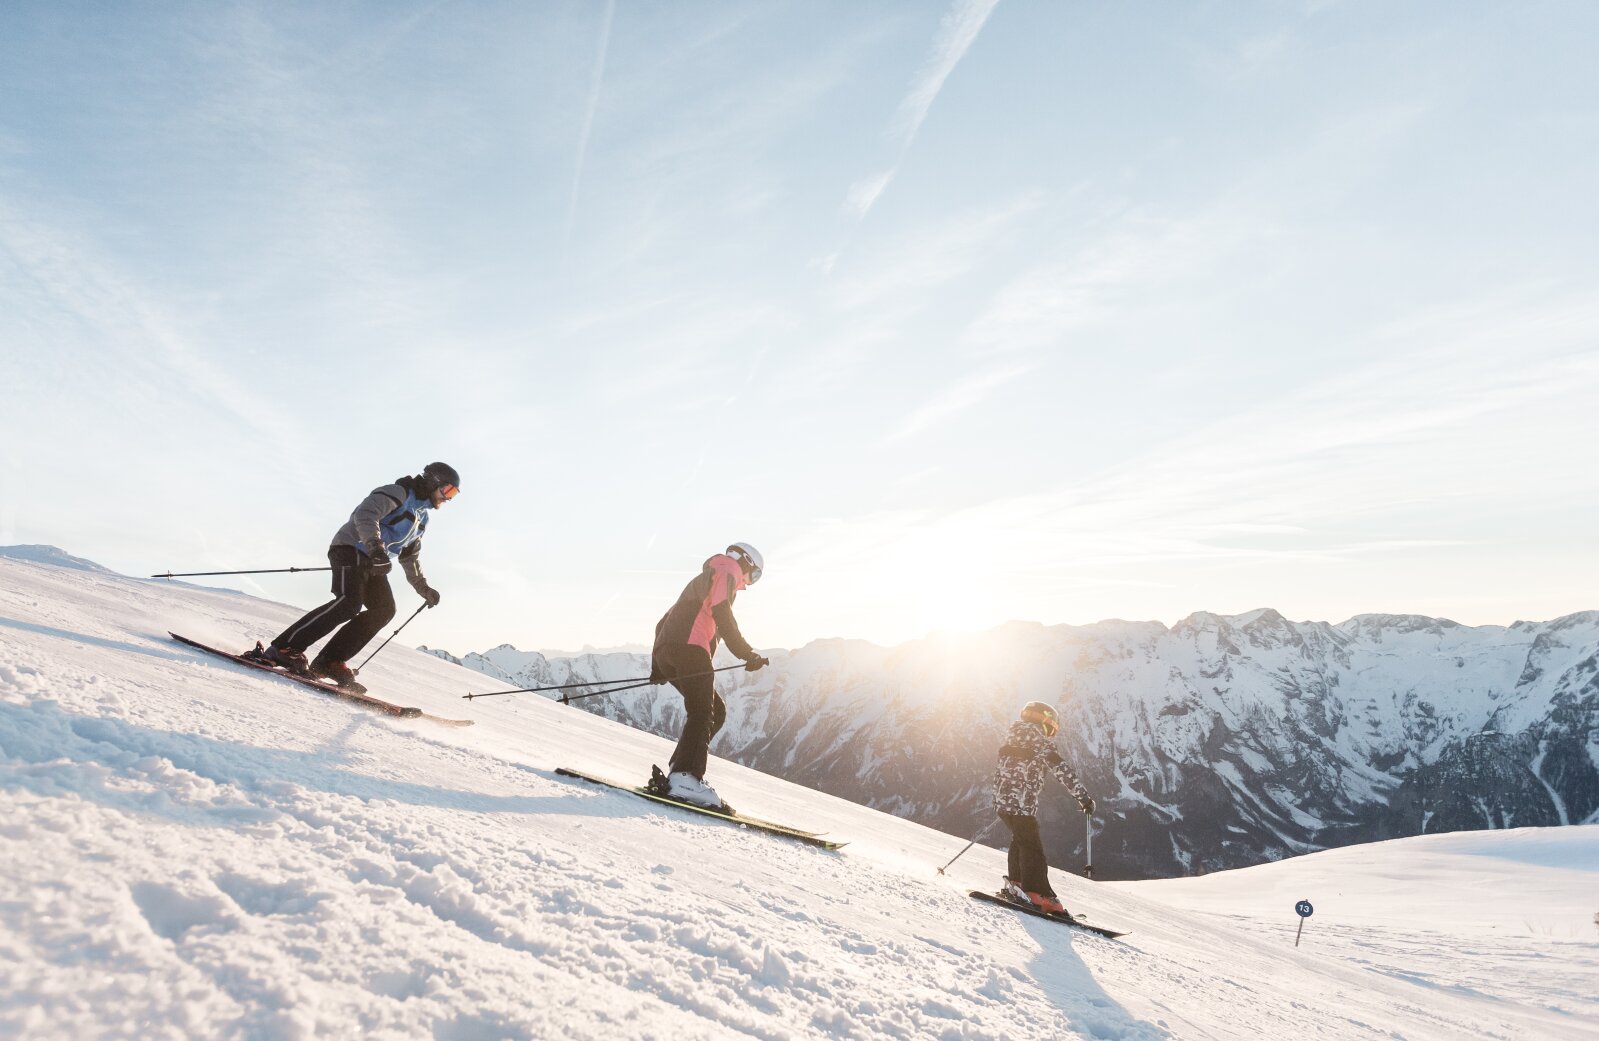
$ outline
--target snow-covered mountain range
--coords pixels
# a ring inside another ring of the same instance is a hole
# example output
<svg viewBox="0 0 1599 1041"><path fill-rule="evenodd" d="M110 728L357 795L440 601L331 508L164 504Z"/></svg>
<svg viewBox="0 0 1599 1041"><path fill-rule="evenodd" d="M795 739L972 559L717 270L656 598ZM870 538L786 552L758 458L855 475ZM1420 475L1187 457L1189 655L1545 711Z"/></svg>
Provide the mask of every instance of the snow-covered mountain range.
<svg viewBox="0 0 1599 1041"><path fill-rule="evenodd" d="M1233 617L1198 612L1171 627L1155 622L1108 621L1081 627L1013 623L971 636L938 636L888 649L858 641L822 640L792 652L770 652L774 666L756 674L734 671L718 678L730 716L712 751L741 763L947 832L1000 840L989 806L989 780L1001 734L1022 703L1036 699L1058 704L1064 718L1063 749L1100 805L1093 867L1101 878L1169 877L1248 865L1346 844L1430 832L1599 821L1599 611L1546 621L1475 627L1418 616L1361 615L1342 623L1292 622L1266 608ZM460 658L433 650L512 688L625 679L648 674L648 655L615 652L555 660L506 645ZM679 732L682 703L669 688L647 688L574 702L588 710L664 736ZM1086 852L1085 829L1075 804L1059 792L1042 809L1052 863L1081 868Z"/></svg>

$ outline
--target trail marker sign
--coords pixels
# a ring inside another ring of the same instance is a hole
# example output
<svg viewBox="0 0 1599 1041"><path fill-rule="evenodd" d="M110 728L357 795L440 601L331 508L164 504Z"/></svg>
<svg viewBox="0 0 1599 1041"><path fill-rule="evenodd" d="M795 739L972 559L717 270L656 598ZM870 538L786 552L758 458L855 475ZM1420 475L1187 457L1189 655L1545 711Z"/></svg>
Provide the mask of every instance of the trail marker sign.
<svg viewBox="0 0 1599 1041"><path fill-rule="evenodd" d="M1295 947L1299 946L1300 939L1303 929L1304 921L1314 913L1313 907L1310 901L1306 900L1299 900L1295 906L1295 911L1299 917L1299 925L1296 934Z"/></svg>

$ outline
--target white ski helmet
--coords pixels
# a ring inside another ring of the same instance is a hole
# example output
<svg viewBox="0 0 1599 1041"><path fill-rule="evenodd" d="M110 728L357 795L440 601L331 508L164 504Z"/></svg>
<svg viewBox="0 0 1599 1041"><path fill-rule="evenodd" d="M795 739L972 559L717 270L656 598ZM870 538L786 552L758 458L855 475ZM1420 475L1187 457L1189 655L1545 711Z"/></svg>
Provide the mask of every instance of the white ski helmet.
<svg viewBox="0 0 1599 1041"><path fill-rule="evenodd" d="M750 544L743 542L738 542L727 547L726 553L745 566L748 573L748 582L751 586L758 581L763 572L763 559L760 553Z"/></svg>

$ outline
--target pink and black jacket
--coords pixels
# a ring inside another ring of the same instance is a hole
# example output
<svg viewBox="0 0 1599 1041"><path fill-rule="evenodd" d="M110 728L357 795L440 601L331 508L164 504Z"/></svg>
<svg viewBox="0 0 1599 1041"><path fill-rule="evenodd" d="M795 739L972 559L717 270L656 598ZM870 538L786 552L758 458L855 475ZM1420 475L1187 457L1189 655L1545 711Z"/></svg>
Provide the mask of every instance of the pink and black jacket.
<svg viewBox="0 0 1599 1041"><path fill-rule="evenodd" d="M658 660L670 657L685 647L699 647L709 657L714 657L718 644L724 640L730 651L742 660L749 661L759 656L742 635L731 610L736 594L747 586L743 572L737 561L724 553L705 560L701 573L687 584L678 599L657 624L652 657Z"/></svg>

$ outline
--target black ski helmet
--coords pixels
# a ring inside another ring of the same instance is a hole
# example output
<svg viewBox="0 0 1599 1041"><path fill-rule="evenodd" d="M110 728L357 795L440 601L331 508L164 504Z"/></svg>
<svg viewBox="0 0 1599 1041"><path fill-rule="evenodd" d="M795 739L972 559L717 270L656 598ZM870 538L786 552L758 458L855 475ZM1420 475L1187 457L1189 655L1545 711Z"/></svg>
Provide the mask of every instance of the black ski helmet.
<svg viewBox="0 0 1599 1041"><path fill-rule="evenodd" d="M420 475L422 488L429 495L438 488L448 485L460 488L460 477L454 468L443 462L432 462L425 467Z"/></svg>
<svg viewBox="0 0 1599 1041"><path fill-rule="evenodd" d="M1060 719L1057 711L1053 706L1042 702L1034 701L1026 704L1022 709L1020 715L1021 720L1040 725L1046 736L1052 738L1058 734L1060 727Z"/></svg>

